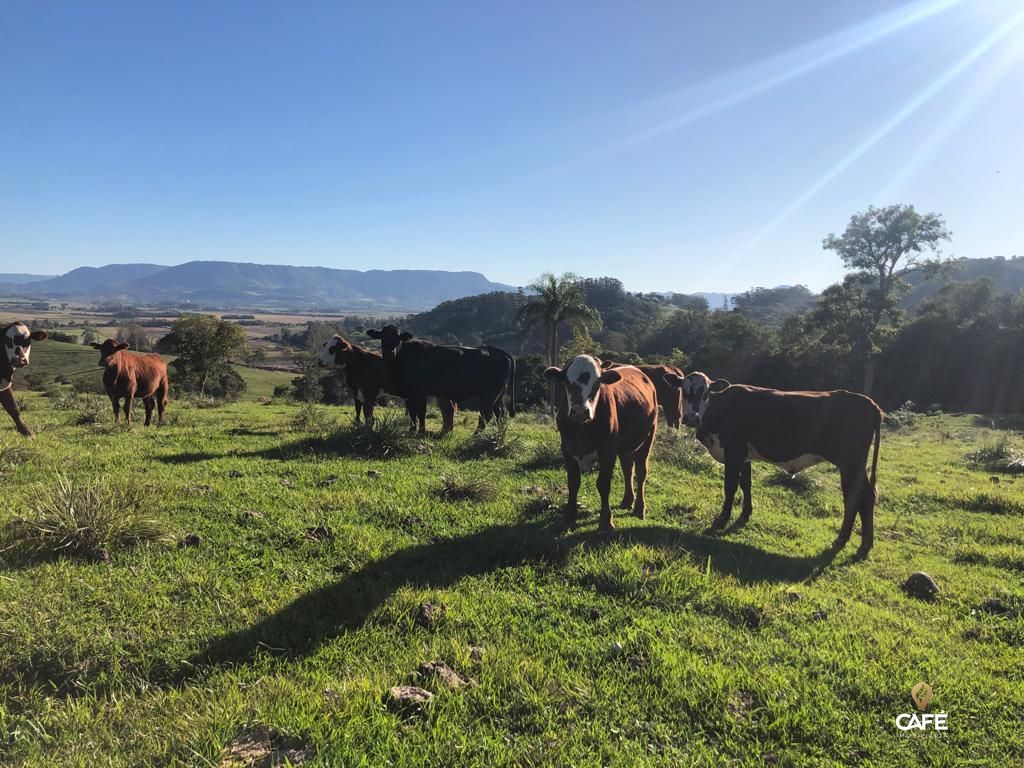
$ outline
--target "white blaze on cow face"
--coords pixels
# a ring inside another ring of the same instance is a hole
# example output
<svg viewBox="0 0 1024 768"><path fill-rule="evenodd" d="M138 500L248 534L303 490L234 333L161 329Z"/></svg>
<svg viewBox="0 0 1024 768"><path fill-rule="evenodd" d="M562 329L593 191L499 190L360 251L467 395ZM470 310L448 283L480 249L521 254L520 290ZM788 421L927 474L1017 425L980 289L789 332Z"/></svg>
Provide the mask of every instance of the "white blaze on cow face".
<svg viewBox="0 0 1024 768"><path fill-rule="evenodd" d="M599 390L601 372L599 364L593 357L586 355L580 355L575 358L565 370L566 376L565 386L568 400L568 413L571 418L580 421L589 421L593 419L596 406L597 395Z"/></svg>
<svg viewBox="0 0 1024 768"><path fill-rule="evenodd" d="M710 380L703 372L695 372L686 376L683 380L684 409L683 422L690 427L698 427L709 399Z"/></svg>
<svg viewBox="0 0 1024 768"><path fill-rule="evenodd" d="M21 323L15 323L7 328L4 338L4 345L7 363L14 368L24 367L29 364L31 337L28 327Z"/></svg>
<svg viewBox="0 0 1024 768"><path fill-rule="evenodd" d="M319 366L324 368L335 367L337 364L335 356L339 342L336 337L323 343L318 359Z"/></svg>

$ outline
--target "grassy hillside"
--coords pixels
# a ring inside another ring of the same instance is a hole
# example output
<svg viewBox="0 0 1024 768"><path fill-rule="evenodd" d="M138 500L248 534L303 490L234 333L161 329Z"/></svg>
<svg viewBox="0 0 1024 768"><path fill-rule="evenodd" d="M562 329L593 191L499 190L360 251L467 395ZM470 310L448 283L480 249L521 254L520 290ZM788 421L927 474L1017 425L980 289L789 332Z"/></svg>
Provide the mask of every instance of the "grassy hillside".
<svg viewBox="0 0 1024 768"><path fill-rule="evenodd" d="M0 765L229 766L229 746L268 732L306 765L652 765L839 765L1013 764L1024 748L1016 702L1024 695L1024 621L1018 611L1024 591L1024 480L970 468L964 454L1005 434L969 417L933 416L883 436L876 546L867 562L852 561L856 540L832 560L825 553L839 525L838 476L818 467L792 482L761 466L754 469L755 511L748 527L716 537L705 530L721 501L721 471L680 435L662 433L651 475L648 520L621 517L613 536L596 532L594 474L584 477L585 516L575 531L561 528L557 506L564 500L564 472L550 463L558 437L543 420L527 416L514 421L503 458L474 458L467 413L452 438L423 440L414 455L398 460L360 458L351 431L317 433L351 412L249 403L195 410L171 402L169 424L159 429L78 426L76 410L56 411L40 396L28 393L26 418L40 436L25 443L0 421L0 453L6 502L0 510ZM74 482L139 488L142 512L169 532L168 539L132 548L109 548L109 561L31 556L10 521L31 513L63 473ZM946 733L899 732L893 718L914 709L908 691L921 679L935 687L929 711L950 714ZM421 685L437 695L422 711L389 707L386 692L399 683ZM938 602L907 598L899 584L914 570L927 570L943 588ZM417 670L439 660L477 683L455 690Z"/></svg>

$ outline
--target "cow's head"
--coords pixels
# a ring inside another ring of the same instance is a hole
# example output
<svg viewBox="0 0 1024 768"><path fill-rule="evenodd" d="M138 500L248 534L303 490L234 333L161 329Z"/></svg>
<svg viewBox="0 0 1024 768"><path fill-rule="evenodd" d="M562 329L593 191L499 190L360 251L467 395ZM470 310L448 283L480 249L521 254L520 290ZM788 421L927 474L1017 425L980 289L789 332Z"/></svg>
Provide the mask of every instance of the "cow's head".
<svg viewBox="0 0 1024 768"><path fill-rule="evenodd" d="M318 359L318 363L319 367L324 368L336 367L340 369L344 369L348 361L349 355L353 349L353 345L338 334L333 337L322 344Z"/></svg>
<svg viewBox="0 0 1024 768"><path fill-rule="evenodd" d="M600 386L604 384L612 384L621 380L621 374L615 369L602 371L601 361L597 358L587 355L580 355L573 359L565 369L550 367L545 370L544 375L548 381L562 384L566 391L569 418L579 423L589 423L594 417Z"/></svg>
<svg viewBox="0 0 1024 768"><path fill-rule="evenodd" d="M115 339L107 339L102 344L94 342L89 345L100 352L100 357L99 366L106 367L112 364L114 355L122 350L128 349L128 344L119 342Z"/></svg>
<svg viewBox="0 0 1024 768"><path fill-rule="evenodd" d="M720 391L729 385L728 380L720 379L712 382L708 376L702 372L694 372L682 377L673 373L665 373L665 381L670 385L682 391L684 403L683 423L694 428L700 426L701 420L711 394Z"/></svg>
<svg viewBox="0 0 1024 768"><path fill-rule="evenodd" d="M29 364L31 342L34 340L39 341L47 338L47 333L41 330L31 331L23 323L17 322L7 326L4 330L4 346L7 364L12 368L22 368Z"/></svg>
<svg viewBox="0 0 1024 768"><path fill-rule="evenodd" d="M371 329L367 329L367 335L372 338L380 340L382 356L385 360L392 361L397 357L403 343L413 339L413 334L406 332L399 332L397 327L393 325L388 325L379 330Z"/></svg>

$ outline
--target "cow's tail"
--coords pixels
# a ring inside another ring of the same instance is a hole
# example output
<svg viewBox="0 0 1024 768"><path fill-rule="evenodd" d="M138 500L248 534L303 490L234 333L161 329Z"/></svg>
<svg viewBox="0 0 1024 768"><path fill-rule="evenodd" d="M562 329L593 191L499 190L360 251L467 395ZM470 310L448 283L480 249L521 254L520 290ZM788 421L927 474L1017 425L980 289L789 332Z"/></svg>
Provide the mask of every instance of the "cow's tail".
<svg viewBox="0 0 1024 768"><path fill-rule="evenodd" d="M515 383L516 361L514 356L509 354L510 364L510 369L508 381L508 409L510 417L516 417L515 394Z"/></svg>
<svg viewBox="0 0 1024 768"><path fill-rule="evenodd" d="M880 443L880 437L882 422L882 414L881 410L877 410L876 415L876 420L874 440L874 445L872 463L870 481L872 491L876 491L876 479L878 458Z"/></svg>

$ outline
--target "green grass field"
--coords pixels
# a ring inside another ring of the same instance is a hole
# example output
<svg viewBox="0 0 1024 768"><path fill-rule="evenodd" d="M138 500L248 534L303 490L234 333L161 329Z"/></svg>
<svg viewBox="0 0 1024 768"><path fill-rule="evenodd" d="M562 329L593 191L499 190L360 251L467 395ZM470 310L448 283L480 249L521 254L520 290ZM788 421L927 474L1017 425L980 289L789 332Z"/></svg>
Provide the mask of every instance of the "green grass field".
<svg viewBox="0 0 1024 768"><path fill-rule="evenodd" d="M650 477L648 520L619 516L616 534L597 533L595 475L585 475L582 499L589 510L574 531L559 524L566 477L550 460L558 438L549 422L531 415L514 420L504 458L466 458L473 414L462 414L453 437L425 439L411 458L370 460L348 454L350 443L316 433L319 422L349 423L351 409L323 409L302 419L300 406L248 402L203 410L172 403L162 428L77 425L74 410L55 410L43 396L22 393L37 439L25 442L0 418L0 471L6 499L0 516L0 766L270 765L272 758L256 748L245 761L239 739L264 732L305 766L1015 765L1024 753L1024 731L1016 704L1024 695L1024 479L972 469L964 455L1007 434L969 416L933 416L882 437L876 546L867 561L852 560L858 538L832 559L826 553L839 527L838 474L818 467L791 481L758 464L754 471L754 514L747 527L717 536L706 531L721 502L721 472L680 435L661 432ZM139 488L144 510L169 532L165 541L109 550L109 560L33 555L11 522L32 512L61 478ZM929 711L949 713L948 732L900 732L893 722L899 713L915 711L909 690L921 680L935 688ZM437 695L423 709L396 709L386 700L389 688L419 684ZM936 602L913 600L899 589L906 576L922 569L943 589ZM418 672L421 664L438 660L477 683L456 690ZM199 545L178 546L191 533Z"/></svg>

